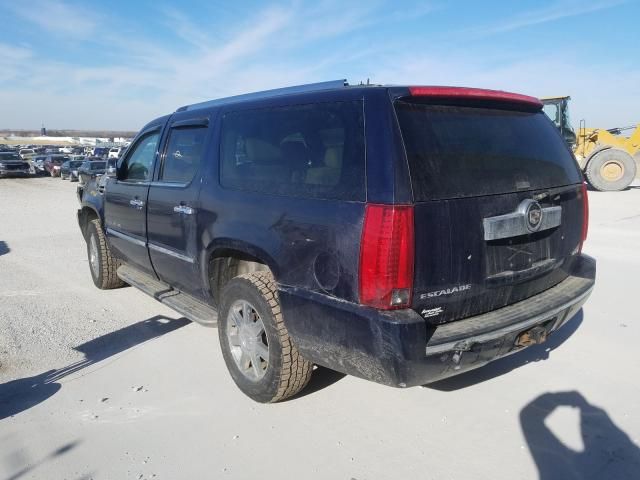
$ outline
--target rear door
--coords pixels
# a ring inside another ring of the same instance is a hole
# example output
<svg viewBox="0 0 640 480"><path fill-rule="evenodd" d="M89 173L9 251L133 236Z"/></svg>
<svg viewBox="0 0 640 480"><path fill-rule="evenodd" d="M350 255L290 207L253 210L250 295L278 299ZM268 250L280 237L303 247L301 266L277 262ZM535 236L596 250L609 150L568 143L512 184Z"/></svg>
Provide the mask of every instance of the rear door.
<svg viewBox="0 0 640 480"><path fill-rule="evenodd" d="M197 259L197 236L198 198L201 186L199 171L205 160L205 156L208 146L208 133L209 117L203 117L203 112L185 112L175 114L170 124L155 181L151 184L148 199L148 217L147 221L149 254L156 272L161 279L183 291L199 297L203 297Z"/></svg>
<svg viewBox="0 0 640 480"><path fill-rule="evenodd" d="M539 110L520 110L502 105L443 105L411 100L395 102L396 111L408 160L415 204L415 229L416 257L414 285L414 308L431 322L441 323L489 311L524 299L551 287L566 278L579 249L582 224L582 177L574 159L550 120Z"/></svg>
<svg viewBox="0 0 640 480"><path fill-rule="evenodd" d="M149 187L153 172L161 131L159 125L143 133L123 159L118 169L118 177L110 180L105 189L105 224L111 247L128 263L133 264L149 273L153 273L147 249L146 206Z"/></svg>

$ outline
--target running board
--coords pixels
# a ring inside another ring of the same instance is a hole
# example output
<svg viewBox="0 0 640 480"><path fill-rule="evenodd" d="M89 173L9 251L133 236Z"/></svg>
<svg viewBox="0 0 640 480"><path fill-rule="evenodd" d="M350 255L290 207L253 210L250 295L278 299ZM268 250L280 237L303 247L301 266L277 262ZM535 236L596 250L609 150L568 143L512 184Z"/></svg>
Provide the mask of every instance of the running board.
<svg viewBox="0 0 640 480"><path fill-rule="evenodd" d="M140 290L176 311L192 321L208 327L216 327L218 314L214 308L197 299L187 294L174 289L169 285L135 268L125 265L118 267L117 273L118 277L128 284Z"/></svg>

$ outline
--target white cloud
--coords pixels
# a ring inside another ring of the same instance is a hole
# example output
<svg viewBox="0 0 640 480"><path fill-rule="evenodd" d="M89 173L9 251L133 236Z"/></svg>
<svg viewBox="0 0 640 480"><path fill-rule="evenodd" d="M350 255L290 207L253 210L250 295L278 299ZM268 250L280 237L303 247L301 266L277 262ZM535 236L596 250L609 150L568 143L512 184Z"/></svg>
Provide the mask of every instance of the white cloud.
<svg viewBox="0 0 640 480"><path fill-rule="evenodd" d="M0 43L0 61L10 62L23 61L31 57L33 54L32 50L24 47L17 46Z"/></svg>
<svg viewBox="0 0 640 480"><path fill-rule="evenodd" d="M583 1L571 0L561 0L555 2L549 6L524 12L513 16L504 21L491 25L481 27L468 31L480 35L488 35L512 31L531 26L538 25L567 18L579 16L615 7L628 2L628 0L604 0L587 3Z"/></svg>
<svg viewBox="0 0 640 480"><path fill-rule="evenodd" d="M7 6L16 15L21 19L32 23L41 28L53 33L73 38L86 37L94 32L96 27L97 13L89 10L84 7L72 6L61 1L57 0L37 0L28 2L13 2Z"/></svg>

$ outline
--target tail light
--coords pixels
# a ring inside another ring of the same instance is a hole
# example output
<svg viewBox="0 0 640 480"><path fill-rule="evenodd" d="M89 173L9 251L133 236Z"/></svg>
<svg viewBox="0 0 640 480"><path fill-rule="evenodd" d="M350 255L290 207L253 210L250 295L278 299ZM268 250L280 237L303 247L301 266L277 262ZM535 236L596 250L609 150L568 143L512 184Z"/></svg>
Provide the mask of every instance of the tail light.
<svg viewBox="0 0 640 480"><path fill-rule="evenodd" d="M413 287L414 249L414 212L412 206L367 204L361 241L359 287L360 303L376 308L386 310L410 307Z"/></svg>
<svg viewBox="0 0 640 480"><path fill-rule="evenodd" d="M581 253L583 245L587 238L588 231L589 217L589 208L588 193L586 182L581 187L582 194L583 208L583 216L581 237L581 241L579 249Z"/></svg>

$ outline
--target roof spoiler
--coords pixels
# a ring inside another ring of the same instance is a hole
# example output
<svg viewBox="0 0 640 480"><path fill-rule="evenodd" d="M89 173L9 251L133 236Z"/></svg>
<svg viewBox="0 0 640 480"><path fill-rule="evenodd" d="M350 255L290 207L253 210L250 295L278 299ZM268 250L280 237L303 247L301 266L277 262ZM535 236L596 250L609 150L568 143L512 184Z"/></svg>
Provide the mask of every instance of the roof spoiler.
<svg viewBox="0 0 640 480"><path fill-rule="evenodd" d="M410 86L409 91L411 96L420 96L438 98L461 99L469 99L495 101L523 104L537 108L542 108L543 104L538 98L526 95L496 90L461 87L433 86Z"/></svg>

